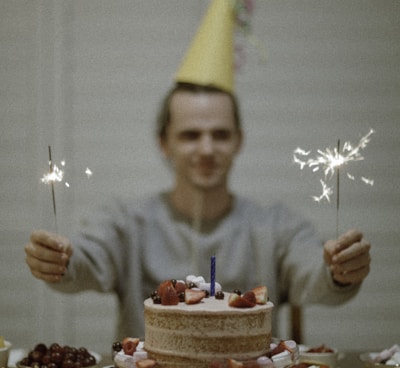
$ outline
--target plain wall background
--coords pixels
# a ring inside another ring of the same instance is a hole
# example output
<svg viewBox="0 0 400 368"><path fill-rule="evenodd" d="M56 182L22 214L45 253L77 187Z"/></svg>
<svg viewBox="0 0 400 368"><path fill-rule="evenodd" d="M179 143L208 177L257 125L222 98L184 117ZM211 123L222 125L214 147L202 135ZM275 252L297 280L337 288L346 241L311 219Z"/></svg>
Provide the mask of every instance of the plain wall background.
<svg viewBox="0 0 400 368"><path fill-rule="evenodd" d="M52 145L54 162L66 161L66 178L71 188L56 185L58 231L68 236L77 228L80 220L106 198L122 194L140 197L168 187L172 181L155 144L154 122L159 102L172 83L172 79L208 5L206 0L148 0L144 1L62 0L0 0L0 199L1 211L0 234L0 332L17 347L29 348L41 341L86 346L95 351L108 352L114 339L115 301L113 296L88 292L73 296L56 294L32 277L25 265L23 247L34 228L54 229L50 188L39 181L48 168L48 145ZM399 244L400 118L400 2L395 0L257 0L252 22L254 35L261 46L254 47L242 41L247 59L237 75L237 92L240 97L246 136L245 144L231 178L233 189L266 204L282 198L313 220L325 239L335 237L336 202L316 204L310 197L320 192L319 177L294 165L292 155L296 147L313 150L335 147L338 139L355 143L372 128L376 131L363 154L366 159L343 168L340 203L340 229L359 227L372 243L372 270L358 297L346 305L336 308L313 306L304 309L305 342L311 344L323 343L343 349L380 349L399 342L400 322ZM282 323L278 336L285 339L287 314L284 308L274 314ZM362 175L374 179L375 186L366 186L358 179ZM95 173L89 181L83 173L87 166ZM359 180L345 180L346 169ZM268 62L261 62L264 47Z"/></svg>

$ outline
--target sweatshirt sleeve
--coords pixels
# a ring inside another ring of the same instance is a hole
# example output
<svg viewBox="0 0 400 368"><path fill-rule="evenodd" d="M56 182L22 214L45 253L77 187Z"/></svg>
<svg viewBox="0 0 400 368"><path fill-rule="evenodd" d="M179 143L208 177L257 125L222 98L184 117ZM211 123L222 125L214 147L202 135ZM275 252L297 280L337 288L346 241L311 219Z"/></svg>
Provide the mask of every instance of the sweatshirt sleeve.
<svg viewBox="0 0 400 368"><path fill-rule="evenodd" d="M343 287L335 284L328 269L323 260L323 245L312 225L302 217L292 212L281 204L278 211L279 215L276 220L276 226L278 235L276 252L278 256L278 278L281 297L293 304L299 305L310 304L317 304L336 305L344 303L354 297L357 293L360 287L359 285L352 285Z"/></svg>
<svg viewBox="0 0 400 368"><path fill-rule="evenodd" d="M114 201L98 210L90 219L85 219L82 223L80 231L77 235L71 238L74 251L69 263L67 271L60 283L56 283L48 284L52 288L64 292L71 293L86 290L93 290L101 292L109 292L114 290L116 286L117 274L124 255L125 246L128 241L124 230L126 218L123 206L121 202Z"/></svg>

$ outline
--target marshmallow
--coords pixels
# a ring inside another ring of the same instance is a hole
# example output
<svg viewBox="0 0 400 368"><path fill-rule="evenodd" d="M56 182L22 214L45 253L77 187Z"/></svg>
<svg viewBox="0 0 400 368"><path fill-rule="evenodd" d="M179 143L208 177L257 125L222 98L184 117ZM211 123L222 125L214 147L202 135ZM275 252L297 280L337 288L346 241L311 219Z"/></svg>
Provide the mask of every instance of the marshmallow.
<svg viewBox="0 0 400 368"><path fill-rule="evenodd" d="M293 340L287 340L286 339L285 344L291 351L294 351L296 349L297 343Z"/></svg>
<svg viewBox="0 0 400 368"><path fill-rule="evenodd" d="M386 349L385 349L382 351L375 357L374 362L381 363L379 362L387 361L386 364L392 364L394 363L389 363L389 360L397 360L397 358L395 358L395 355L399 354L399 359L400 357L400 346L396 344L391 347L392 348Z"/></svg>
<svg viewBox="0 0 400 368"><path fill-rule="evenodd" d="M274 366L273 362L269 358L265 356L262 356L257 359L257 363L260 367L267 368L274 368Z"/></svg>
<svg viewBox="0 0 400 368"><path fill-rule="evenodd" d="M285 350L284 352L272 356L272 358L274 365L275 368L282 368L290 365L291 363L292 365L292 359L291 355L289 351Z"/></svg>
<svg viewBox="0 0 400 368"><path fill-rule="evenodd" d="M115 355L114 360L115 365L119 368L135 368L136 366L136 362L142 360L149 358L147 353L144 349L144 342L140 341L133 355L127 355L122 351L119 352Z"/></svg>
<svg viewBox="0 0 400 368"><path fill-rule="evenodd" d="M116 354L114 358L115 365L120 368L135 368L135 362L133 358L133 356L124 354L122 351Z"/></svg>
<svg viewBox="0 0 400 368"><path fill-rule="evenodd" d="M400 352L400 346L396 344L392 346L389 350L392 354L395 354L396 352Z"/></svg>
<svg viewBox="0 0 400 368"><path fill-rule="evenodd" d="M202 290L210 292L211 287L211 283L205 283L205 282L200 284L199 289ZM220 284L216 282L215 285L215 292L223 290Z"/></svg>
<svg viewBox="0 0 400 368"><path fill-rule="evenodd" d="M146 351L136 351L135 353L134 351L133 357L134 361L138 361L140 360L147 359L148 357L148 355Z"/></svg>
<svg viewBox="0 0 400 368"><path fill-rule="evenodd" d="M400 351L398 351L394 353L391 359L395 361L397 363L395 364L400 364Z"/></svg>
<svg viewBox="0 0 400 368"><path fill-rule="evenodd" d="M211 283L206 283L204 277L201 276L189 275L186 278L186 284L188 285L191 283L195 284L197 289L203 290L209 292ZM215 284L215 291L222 291L222 287L217 281Z"/></svg>
<svg viewBox="0 0 400 368"><path fill-rule="evenodd" d="M196 277L197 276L192 275L188 275L186 278L186 284L190 284Z"/></svg>

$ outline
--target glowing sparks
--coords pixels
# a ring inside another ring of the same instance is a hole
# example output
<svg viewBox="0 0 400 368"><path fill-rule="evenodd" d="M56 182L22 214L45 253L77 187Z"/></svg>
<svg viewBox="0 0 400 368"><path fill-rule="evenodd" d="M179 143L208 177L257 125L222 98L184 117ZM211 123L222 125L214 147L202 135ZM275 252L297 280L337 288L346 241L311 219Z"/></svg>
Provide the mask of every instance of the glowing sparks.
<svg viewBox="0 0 400 368"><path fill-rule="evenodd" d="M85 173L89 179L93 174L93 172L88 168L86 168Z"/></svg>
<svg viewBox="0 0 400 368"><path fill-rule="evenodd" d="M65 178L65 174L64 170L60 168L56 165L49 162L50 170L47 174L46 172L41 179L41 182L45 184L53 184L57 182L62 182L64 181L64 185L69 188L70 187L70 183L64 180ZM90 168L87 167L85 171L87 178L91 178L93 174L93 173ZM64 159L63 161L60 162L60 166L64 168L66 167L66 163Z"/></svg>
<svg viewBox="0 0 400 368"><path fill-rule="evenodd" d="M319 202L325 199L329 202L330 202L330 197L333 193L333 191L331 187L328 187L326 183L321 179L320 182L322 186L322 192L320 196L312 196L313 199L317 202Z"/></svg>
<svg viewBox="0 0 400 368"><path fill-rule="evenodd" d="M52 165L52 168L49 173L44 174L44 175L41 179L42 183L49 184L56 182L62 182L64 177L64 172L55 165Z"/></svg>
<svg viewBox="0 0 400 368"><path fill-rule="evenodd" d="M53 163L51 151L51 146L48 146L49 160L48 165L49 163L49 172L45 174L41 179L42 184L43 183L51 185L51 190L54 216L55 228L56 233L58 233L57 218L56 204L55 187L55 182L62 182L64 179L64 171L59 168L58 166ZM86 168L85 173L89 179L93 175L92 171L88 168ZM65 167L66 165L65 160L60 162L60 166ZM67 182L65 182L65 186L69 188L70 184Z"/></svg>
<svg viewBox="0 0 400 368"><path fill-rule="evenodd" d="M372 186L374 185L374 181L373 179L369 179L364 177L361 177L361 179L364 183L369 185Z"/></svg>
<svg viewBox="0 0 400 368"><path fill-rule="evenodd" d="M293 157L294 163L298 164L302 171L305 167L309 167L313 173L323 171L325 180L329 179L342 167L347 165L351 162L359 161L365 159L360 152L367 146L370 141L370 136L375 132L372 128L366 135L361 138L357 145L353 146L350 142L345 142L341 151L336 146L334 149L328 148L324 150L318 150L318 155L314 158L304 159L311 154L311 150L307 151L300 148L295 149ZM322 194L319 196L313 196L313 200L319 202L325 198L329 203L330 197L333 193L333 189L327 185L324 180L320 180L322 187ZM375 182L371 179L361 177L362 182L372 186ZM349 173L347 173L347 177L352 180L355 180L355 177Z"/></svg>

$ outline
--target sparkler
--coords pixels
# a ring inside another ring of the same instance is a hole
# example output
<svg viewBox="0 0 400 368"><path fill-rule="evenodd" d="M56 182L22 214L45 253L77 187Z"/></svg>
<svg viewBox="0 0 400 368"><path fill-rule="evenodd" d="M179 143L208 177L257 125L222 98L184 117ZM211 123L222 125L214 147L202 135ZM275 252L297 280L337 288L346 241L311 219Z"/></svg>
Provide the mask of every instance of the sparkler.
<svg viewBox="0 0 400 368"><path fill-rule="evenodd" d="M336 172L336 234L338 237L339 220L340 190L340 169L351 162L363 160L364 158L361 154L361 150L365 149L370 140L370 136L375 132L372 128L366 135L361 138L358 144L354 147L349 141L345 142L341 150L339 139L337 145L334 149L326 148L325 151L321 150L316 151L320 154L313 158L305 160L303 158L310 155L311 151L306 151L298 147L294 152L293 158L295 163L299 165L301 170L308 166L314 174L322 170L324 174L324 179L319 179L322 186L322 192L320 196L315 196L311 197L316 201L319 202L325 199L330 203L330 197L333 193L333 188L327 185L326 180L331 179ZM361 177L362 182L372 186L375 182L371 179ZM355 180L355 177L349 173L347 173L347 177L352 180Z"/></svg>
<svg viewBox="0 0 400 368"><path fill-rule="evenodd" d="M59 169L56 165L53 164L51 151L51 147L49 144L48 148L49 158L49 173L44 175L42 179L42 182L51 185L51 189L53 208L54 219L55 223L55 227L56 233L58 233L57 218L56 203L55 196L55 192L54 185L55 181L62 181L63 177L63 171Z"/></svg>
<svg viewBox="0 0 400 368"><path fill-rule="evenodd" d="M53 210L55 225L55 230L58 234L57 217L56 205L55 188L55 183L64 181L64 171L54 164L52 159L51 146L48 146L49 160L49 172L44 175L41 179L41 183L50 184L51 188L52 202L53 206ZM93 174L93 173L87 166L85 173L89 179ZM61 161L60 166L65 167L66 166L65 161ZM65 186L69 188L70 186L69 182L65 181Z"/></svg>

